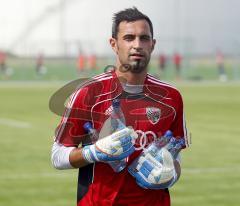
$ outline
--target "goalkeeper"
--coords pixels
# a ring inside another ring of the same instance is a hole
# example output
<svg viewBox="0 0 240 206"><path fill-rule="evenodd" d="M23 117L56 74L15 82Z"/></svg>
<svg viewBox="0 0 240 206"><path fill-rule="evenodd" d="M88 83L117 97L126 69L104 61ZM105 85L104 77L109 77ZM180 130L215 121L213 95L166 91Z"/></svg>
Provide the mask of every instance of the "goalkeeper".
<svg viewBox="0 0 240 206"><path fill-rule="evenodd" d="M172 186L178 179L181 171L179 155L174 155L173 151L176 145L163 147L163 144L160 149L156 149L152 140L162 140L174 137L176 141L185 140L183 146L187 146L187 134L185 123L182 98L178 90L172 86L159 80L148 74L148 65L156 42L154 38L152 22L149 18L134 7L120 11L114 15L112 29L112 36L109 41L116 56L115 71L107 72L97 76L83 85L72 94L61 122L55 133L55 139L52 149L52 163L56 169L68 169L79 168L77 195L77 206L118 206L122 205L133 206L170 206L170 196L168 188ZM126 128L110 134L106 130L112 111L112 101L116 98L120 99L122 109L126 122ZM100 137L96 142L92 142L84 128L85 123L90 121ZM126 161L126 167L119 173L113 171L109 163L120 160Z"/></svg>

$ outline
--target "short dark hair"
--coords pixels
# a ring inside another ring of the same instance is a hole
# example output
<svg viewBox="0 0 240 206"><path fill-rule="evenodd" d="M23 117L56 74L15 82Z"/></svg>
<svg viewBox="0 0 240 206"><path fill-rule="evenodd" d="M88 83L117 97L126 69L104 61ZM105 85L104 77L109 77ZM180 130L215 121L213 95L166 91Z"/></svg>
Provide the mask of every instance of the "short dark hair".
<svg viewBox="0 0 240 206"><path fill-rule="evenodd" d="M113 38L117 38L119 24L123 21L132 22L139 20L146 20L148 23L150 27L150 31L152 35L152 39L153 37L153 26L151 21L148 16L147 16L139 11L136 7L132 7L134 8L128 8L124 10L118 12L114 14L113 18L112 31L112 36Z"/></svg>

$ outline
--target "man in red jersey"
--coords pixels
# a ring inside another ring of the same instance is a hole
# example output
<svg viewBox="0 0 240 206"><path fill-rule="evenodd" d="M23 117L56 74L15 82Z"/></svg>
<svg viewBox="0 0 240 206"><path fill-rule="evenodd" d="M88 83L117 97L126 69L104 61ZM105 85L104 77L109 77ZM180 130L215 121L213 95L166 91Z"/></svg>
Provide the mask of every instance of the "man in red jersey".
<svg viewBox="0 0 240 206"><path fill-rule="evenodd" d="M170 206L170 198L168 188L176 182L180 175L181 168L179 158L174 159L174 181L164 187L160 184L153 184L148 177L142 180L141 175L145 175L145 172L140 170L138 176L129 173L128 169L139 156L143 150L155 140L161 137L167 130L171 130L174 136L178 139L183 139L187 137L183 112L183 102L180 94L175 88L168 84L160 81L147 73L147 68L155 43L155 39L153 39L153 30L151 20L135 8L130 8L119 12L114 15L112 31L112 36L110 39L110 44L116 55L116 62L115 71L108 72L95 77L81 85L72 95L69 102L60 124L56 131L56 137L52 149L52 161L54 166L59 169L79 168L78 185L78 193L77 206L115 206L126 205L131 206L135 205L144 206ZM109 120L113 109L112 102L118 98L121 103L121 108L124 114L126 122L126 126L131 126L128 132L117 135L113 132L114 138L109 137ZM99 138L96 142L92 142L84 128L85 123L90 121L94 128L99 134ZM119 173L114 172L109 163L118 160L126 159L127 163L126 167ZM153 170L159 172L159 168L153 166ZM136 134L139 136L136 140Z"/></svg>

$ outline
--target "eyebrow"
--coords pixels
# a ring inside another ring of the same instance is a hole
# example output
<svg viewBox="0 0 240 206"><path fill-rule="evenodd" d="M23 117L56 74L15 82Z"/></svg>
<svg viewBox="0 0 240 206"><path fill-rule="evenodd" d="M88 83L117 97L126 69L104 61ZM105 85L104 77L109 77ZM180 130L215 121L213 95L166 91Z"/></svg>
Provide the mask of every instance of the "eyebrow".
<svg viewBox="0 0 240 206"><path fill-rule="evenodd" d="M137 35L131 34L126 34L122 36L124 37L123 38L131 37L135 37Z"/></svg>
<svg viewBox="0 0 240 206"><path fill-rule="evenodd" d="M123 38L133 37L137 36L134 34L127 34L123 35ZM151 36L147 34L143 34L139 36L141 37L139 38L149 38L150 40Z"/></svg>

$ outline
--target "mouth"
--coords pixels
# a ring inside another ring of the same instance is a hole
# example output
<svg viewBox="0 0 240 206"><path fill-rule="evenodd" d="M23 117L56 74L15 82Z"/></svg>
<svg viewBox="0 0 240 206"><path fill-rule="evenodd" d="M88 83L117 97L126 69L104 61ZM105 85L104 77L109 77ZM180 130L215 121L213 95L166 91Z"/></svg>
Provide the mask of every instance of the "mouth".
<svg viewBox="0 0 240 206"><path fill-rule="evenodd" d="M138 60L139 59L143 59L145 56L141 53L134 53L129 55L131 59Z"/></svg>

